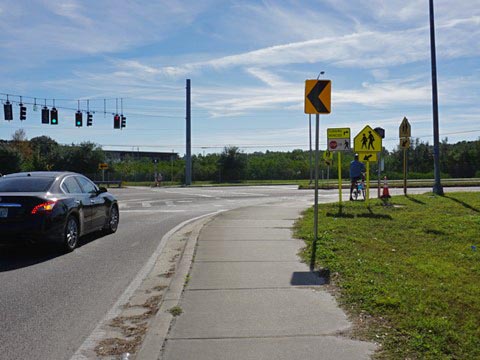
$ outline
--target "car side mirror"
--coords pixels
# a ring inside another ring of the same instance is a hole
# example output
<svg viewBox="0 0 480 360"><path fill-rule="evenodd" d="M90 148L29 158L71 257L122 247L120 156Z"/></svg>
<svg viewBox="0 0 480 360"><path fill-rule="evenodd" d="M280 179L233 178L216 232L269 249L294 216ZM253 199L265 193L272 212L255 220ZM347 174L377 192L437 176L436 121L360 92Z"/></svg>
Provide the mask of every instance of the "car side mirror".
<svg viewBox="0 0 480 360"><path fill-rule="evenodd" d="M99 190L96 192L99 194L104 193L108 191L105 187L99 187Z"/></svg>

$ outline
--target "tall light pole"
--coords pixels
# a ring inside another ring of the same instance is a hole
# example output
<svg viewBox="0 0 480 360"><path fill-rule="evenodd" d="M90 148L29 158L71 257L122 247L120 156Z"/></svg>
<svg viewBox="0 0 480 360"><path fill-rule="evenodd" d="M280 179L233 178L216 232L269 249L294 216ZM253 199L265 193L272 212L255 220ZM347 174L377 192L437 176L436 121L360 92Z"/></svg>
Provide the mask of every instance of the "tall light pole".
<svg viewBox="0 0 480 360"><path fill-rule="evenodd" d="M437 82L436 59L435 38L434 15L434 11L433 0L429 0L430 28L431 59L432 83L432 95L433 117L434 148L434 179L433 193L440 195L444 194L440 179L440 170L439 147L439 131L438 108L438 97Z"/></svg>

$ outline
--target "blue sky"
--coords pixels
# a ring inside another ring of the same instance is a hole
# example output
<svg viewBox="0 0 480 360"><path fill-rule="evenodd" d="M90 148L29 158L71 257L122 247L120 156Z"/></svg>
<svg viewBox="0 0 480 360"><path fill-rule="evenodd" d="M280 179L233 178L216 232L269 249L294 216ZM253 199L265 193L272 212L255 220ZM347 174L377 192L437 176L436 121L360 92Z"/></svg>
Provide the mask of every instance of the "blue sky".
<svg viewBox="0 0 480 360"><path fill-rule="evenodd" d="M332 80L332 113L320 117L320 140L322 149L326 147L326 128L349 127L354 136L366 125L385 128L384 146L391 150L398 145L398 126L405 115L411 122L412 136L433 143L428 0L405 0L243 1L213 0L181 1L112 1L0 0L0 92L28 96L23 102L36 102L51 107L53 97L60 114L60 126L41 125L39 112L28 105L27 121L18 121L18 108L14 107L15 121L7 122L0 118L0 139L9 139L16 130L23 128L29 138L45 134L64 144L92 141L108 149L125 149L185 152L185 79L190 77L192 84L192 153L220 152L224 146L237 146L246 152L272 150L308 149L308 116L303 113L305 79L316 78L320 71L325 71L324 78ZM452 142L480 139L480 0L435 0L436 35L440 122L440 137ZM93 127L74 128L74 115L77 104L77 98L83 111L88 98L91 111L95 111ZM123 98L123 111L127 119L127 128L114 131L111 113L116 113L116 98Z"/></svg>

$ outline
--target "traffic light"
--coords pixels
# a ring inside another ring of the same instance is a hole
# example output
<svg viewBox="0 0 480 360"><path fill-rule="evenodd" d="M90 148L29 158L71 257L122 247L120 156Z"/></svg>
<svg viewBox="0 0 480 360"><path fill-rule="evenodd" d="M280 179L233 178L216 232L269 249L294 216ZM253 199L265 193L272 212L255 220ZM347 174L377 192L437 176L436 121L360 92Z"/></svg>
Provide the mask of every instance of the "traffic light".
<svg viewBox="0 0 480 360"><path fill-rule="evenodd" d="M114 119L114 129L119 129L121 128L120 117L118 114L115 114Z"/></svg>
<svg viewBox="0 0 480 360"><path fill-rule="evenodd" d="M46 106L42 108L42 124L48 124L50 123L49 116L49 110Z"/></svg>
<svg viewBox="0 0 480 360"><path fill-rule="evenodd" d="M26 106L22 105L24 104L22 103L19 104L20 108L20 120L26 120L26 113L27 109Z"/></svg>
<svg viewBox="0 0 480 360"><path fill-rule="evenodd" d="M92 126L93 124L93 114L89 112L87 112L87 126Z"/></svg>
<svg viewBox="0 0 480 360"><path fill-rule="evenodd" d="M54 107L53 107L50 112L50 124L53 125L58 125L58 112L56 108Z"/></svg>
<svg viewBox="0 0 480 360"><path fill-rule="evenodd" d="M77 111L75 115L75 123L76 127L82 127L83 125L83 121L82 117L83 115L81 111Z"/></svg>
<svg viewBox="0 0 480 360"><path fill-rule="evenodd" d="M5 104L4 105L4 117L6 121L10 121L13 120L13 115L12 104L7 100Z"/></svg>
<svg viewBox="0 0 480 360"><path fill-rule="evenodd" d="M126 118L122 113L121 118L121 128L125 128L126 126Z"/></svg>

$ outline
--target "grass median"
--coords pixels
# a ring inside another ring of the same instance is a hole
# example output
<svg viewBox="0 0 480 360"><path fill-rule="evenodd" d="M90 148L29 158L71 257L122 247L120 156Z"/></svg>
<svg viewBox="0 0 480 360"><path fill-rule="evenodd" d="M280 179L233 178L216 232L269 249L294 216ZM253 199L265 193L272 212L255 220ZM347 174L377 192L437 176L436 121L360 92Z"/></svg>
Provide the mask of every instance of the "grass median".
<svg viewBox="0 0 480 360"><path fill-rule="evenodd" d="M348 202L340 209L338 204L319 205L319 235L316 260L317 268L328 268L339 301L351 315L356 325L355 332L358 337L377 341L382 345L375 357L385 359L480 359L480 193L450 193L443 196L437 196L430 194L395 197L391 200L394 206L385 207L373 200L367 209L364 202ZM296 236L305 240L306 246L300 255L309 264L313 234L313 209L309 209L297 223L295 228Z"/></svg>

